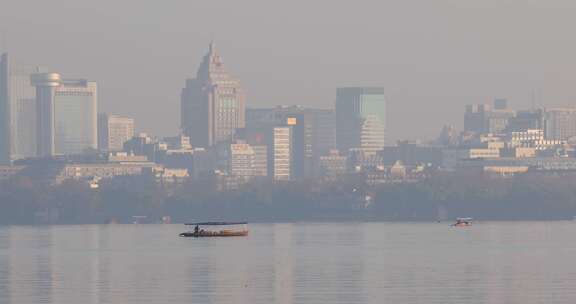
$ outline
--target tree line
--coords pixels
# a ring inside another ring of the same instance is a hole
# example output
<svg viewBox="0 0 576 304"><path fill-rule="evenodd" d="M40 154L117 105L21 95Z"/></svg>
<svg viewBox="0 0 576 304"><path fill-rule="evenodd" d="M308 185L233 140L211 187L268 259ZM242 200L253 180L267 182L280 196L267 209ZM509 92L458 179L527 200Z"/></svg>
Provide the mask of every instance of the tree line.
<svg viewBox="0 0 576 304"><path fill-rule="evenodd" d="M66 224L105 223L113 221L130 222L134 216L146 217L146 222L156 222L167 215L175 222L214 220L239 220L272 222L283 221L425 221L448 220L458 217L471 217L484 220L553 220L572 219L576 214L576 176L562 175L527 174L509 178L493 178L481 175L469 175L462 173L440 173L424 181L413 183L388 184L373 186L366 185L361 178L349 177L330 183L316 183L312 181L283 183L258 182L245 185L234 191L219 191L213 180L195 180L169 186L159 184L151 177L142 176L120 177L104 180L98 189L92 189L83 181L68 180L56 185L22 176L15 177L0 183L0 224L42 224L49 223Z"/></svg>

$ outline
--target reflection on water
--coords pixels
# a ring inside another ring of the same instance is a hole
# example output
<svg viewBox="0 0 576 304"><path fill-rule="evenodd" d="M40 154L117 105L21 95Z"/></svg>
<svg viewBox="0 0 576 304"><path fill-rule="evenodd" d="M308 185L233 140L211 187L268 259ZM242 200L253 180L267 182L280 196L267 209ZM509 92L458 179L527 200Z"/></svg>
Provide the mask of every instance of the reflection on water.
<svg viewBox="0 0 576 304"><path fill-rule="evenodd" d="M515 223L479 223L469 228L450 228L447 224L387 223L304 224L252 224L250 237L242 238L215 238L189 239L176 236L184 227L176 225L41 226L37 227L0 227L0 303L413 303L576 303L576 264L576 222L520 222Z"/></svg>

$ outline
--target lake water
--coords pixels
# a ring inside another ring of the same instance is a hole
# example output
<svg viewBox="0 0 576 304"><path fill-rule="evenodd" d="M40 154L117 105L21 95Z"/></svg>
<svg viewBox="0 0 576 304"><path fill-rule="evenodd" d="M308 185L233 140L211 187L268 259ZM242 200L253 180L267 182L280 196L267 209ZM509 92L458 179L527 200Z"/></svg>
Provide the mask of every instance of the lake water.
<svg viewBox="0 0 576 304"><path fill-rule="evenodd" d="M447 223L390 223L252 224L250 236L235 238L179 238L183 225L136 225L0 227L0 303L288 303L576 303L576 222L484 222L465 228L450 228Z"/></svg>

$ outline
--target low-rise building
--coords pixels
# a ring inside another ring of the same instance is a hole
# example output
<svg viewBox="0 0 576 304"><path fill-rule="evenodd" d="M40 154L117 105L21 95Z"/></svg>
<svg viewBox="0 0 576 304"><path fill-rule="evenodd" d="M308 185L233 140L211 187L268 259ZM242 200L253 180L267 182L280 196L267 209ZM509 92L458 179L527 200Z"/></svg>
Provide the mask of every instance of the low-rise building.
<svg viewBox="0 0 576 304"><path fill-rule="evenodd" d="M504 157L522 158L531 157L536 157L537 155L536 151L537 152L536 148L530 147L516 147L512 148L509 148L501 149L501 156Z"/></svg>
<svg viewBox="0 0 576 304"><path fill-rule="evenodd" d="M143 174L150 174L155 177L158 183L166 184L177 183L181 183L187 180L190 176L187 169L183 168L167 168L159 166L147 168L143 169Z"/></svg>
<svg viewBox="0 0 576 304"><path fill-rule="evenodd" d="M74 164L64 164L59 172L55 177L57 183L67 179L82 179L94 177L107 178L118 176L141 175L147 169L158 167L157 164L149 162L133 162L131 163L105 163L83 164L78 163Z"/></svg>
<svg viewBox="0 0 576 304"><path fill-rule="evenodd" d="M320 156L318 169L319 171L317 175L322 179L331 181L336 180L339 176L344 175L347 171L347 157L340 155L339 150L335 149L331 149L327 155Z"/></svg>
<svg viewBox="0 0 576 304"><path fill-rule="evenodd" d="M455 149L447 149L443 150L442 163L442 168L446 170L454 170L461 166L463 161L471 159L491 159L500 157L500 149L478 148L459 148Z"/></svg>
<svg viewBox="0 0 576 304"><path fill-rule="evenodd" d="M148 160L146 156L144 155L136 155L132 153L124 152L115 152L113 153L109 153L108 156L108 162L115 163L136 162L147 162Z"/></svg>
<svg viewBox="0 0 576 304"><path fill-rule="evenodd" d="M393 178L397 178L402 179L406 178L407 174L407 169L401 161L397 161L390 169L390 176Z"/></svg>
<svg viewBox="0 0 576 304"><path fill-rule="evenodd" d="M524 173L529 171L546 172L576 172L576 159L565 157L543 157L521 158L508 158L488 159L469 159L463 161L460 168L468 170L469 169L475 169L481 172L498 173L501 175L506 175Z"/></svg>
<svg viewBox="0 0 576 304"><path fill-rule="evenodd" d="M381 168L373 168L360 173L364 174L365 180L368 185L388 184L409 183L414 183L429 178L431 175L428 168L421 166L405 166L402 162L398 161L393 166Z"/></svg>
<svg viewBox="0 0 576 304"><path fill-rule="evenodd" d="M4 165L0 165L0 180L4 180L8 179L17 174L26 167L24 166L20 166Z"/></svg>
<svg viewBox="0 0 576 304"><path fill-rule="evenodd" d="M486 173L495 174L501 176L511 176L519 174L527 173L529 169L529 166L499 166L495 165L497 166L484 166L482 170Z"/></svg>
<svg viewBox="0 0 576 304"><path fill-rule="evenodd" d="M442 148L438 146L423 145L418 142L412 141L398 141L396 146L387 146L381 151L379 153L382 157L385 165L392 165L399 160L405 164L411 166L419 164L429 164L434 166L438 166L441 164L442 156Z"/></svg>
<svg viewBox="0 0 576 304"><path fill-rule="evenodd" d="M377 152L367 151L363 149L350 149L349 151L347 168L349 172L361 172L375 170L382 170L386 165L383 158L382 154Z"/></svg>
<svg viewBox="0 0 576 304"><path fill-rule="evenodd" d="M156 161L160 150L165 150L167 149L166 145L162 146L153 138L145 133L141 133L136 135L124 143L124 151L128 152L135 155L146 155L149 161Z"/></svg>
<svg viewBox="0 0 576 304"><path fill-rule="evenodd" d="M515 132L511 132L508 141L509 147L515 148L516 147L523 147L534 148L537 150L546 150L565 145L567 144L567 140L551 139L546 139L545 136L544 130L540 129L530 129L523 131Z"/></svg>

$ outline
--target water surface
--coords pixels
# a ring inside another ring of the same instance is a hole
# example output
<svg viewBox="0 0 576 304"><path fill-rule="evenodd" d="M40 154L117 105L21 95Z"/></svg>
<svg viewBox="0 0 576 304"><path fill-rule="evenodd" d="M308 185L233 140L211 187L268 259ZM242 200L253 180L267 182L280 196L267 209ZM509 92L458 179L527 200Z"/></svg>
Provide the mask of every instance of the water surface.
<svg viewBox="0 0 576 304"><path fill-rule="evenodd" d="M213 238L193 239L177 237L184 227L180 225L29 226L0 227L0 303L316 303L576 303L576 222L485 222L466 228L450 228L447 223L392 223L252 224L250 236L243 238Z"/></svg>

